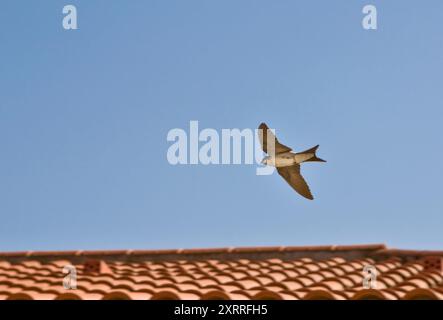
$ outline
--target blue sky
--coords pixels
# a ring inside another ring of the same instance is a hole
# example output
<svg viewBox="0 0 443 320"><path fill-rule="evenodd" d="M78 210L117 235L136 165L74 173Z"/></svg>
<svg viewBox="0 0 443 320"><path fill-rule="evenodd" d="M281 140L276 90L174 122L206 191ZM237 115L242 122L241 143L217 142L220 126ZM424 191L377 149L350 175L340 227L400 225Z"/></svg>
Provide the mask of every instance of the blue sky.
<svg viewBox="0 0 443 320"><path fill-rule="evenodd" d="M394 248L443 249L443 200L442 193L443 160L442 123L443 26L441 1L222 1L3 1L0 8L0 250L42 250L156 248L384 243ZM300 151L320 143L319 156L328 160L326 164L308 163L301 169L316 198L313 202L300 198L278 175L256 176L254 165L172 166L166 160L168 130L175 128L188 128L190 120L198 120L201 128L255 128L263 120L278 131L280 141ZM378 10L378 31L368 31L361 28L362 9L365 4L375 4ZM62 28L62 7L67 4L77 5L79 30L67 31Z"/></svg>

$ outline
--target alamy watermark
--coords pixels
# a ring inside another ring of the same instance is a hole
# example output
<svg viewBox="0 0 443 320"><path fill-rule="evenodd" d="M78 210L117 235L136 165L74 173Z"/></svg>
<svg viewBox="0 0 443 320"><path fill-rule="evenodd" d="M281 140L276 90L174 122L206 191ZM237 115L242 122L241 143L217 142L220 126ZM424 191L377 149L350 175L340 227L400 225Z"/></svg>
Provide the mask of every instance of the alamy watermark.
<svg viewBox="0 0 443 320"><path fill-rule="evenodd" d="M67 275L63 278L63 285L64 289L69 290L73 290L77 289L77 271L75 266L71 265L65 265L63 268L63 273Z"/></svg>
<svg viewBox="0 0 443 320"><path fill-rule="evenodd" d="M189 132L180 128L175 128L168 131L167 138L167 142L172 142L167 151L167 159L170 164L175 165L194 165L198 164L207 165L228 165L232 164L236 165L241 164L252 165L254 164L261 165L264 155L261 144L259 135L268 134L259 129L222 129L220 133L216 130L211 128L207 128L200 130L198 121L190 121L189 126ZM256 168L256 175L269 175L273 173L276 168L268 166L260 166ZM268 139L268 150L272 150L275 143L274 139ZM270 129L274 134L276 130Z"/></svg>
<svg viewBox="0 0 443 320"><path fill-rule="evenodd" d="M63 8L62 12L65 16L63 17L62 24L64 29L67 30L74 30L78 29L77 18L77 10L76 6L72 5L65 5Z"/></svg>
<svg viewBox="0 0 443 320"><path fill-rule="evenodd" d="M377 30L377 8L373 5L365 5L362 10L362 13L365 14L365 15L362 21L362 27L366 30Z"/></svg>
<svg viewBox="0 0 443 320"><path fill-rule="evenodd" d="M363 280L362 282L363 288L368 289L376 289L377 287L377 270L375 266L373 265L369 265L369 264L364 266L363 271Z"/></svg>

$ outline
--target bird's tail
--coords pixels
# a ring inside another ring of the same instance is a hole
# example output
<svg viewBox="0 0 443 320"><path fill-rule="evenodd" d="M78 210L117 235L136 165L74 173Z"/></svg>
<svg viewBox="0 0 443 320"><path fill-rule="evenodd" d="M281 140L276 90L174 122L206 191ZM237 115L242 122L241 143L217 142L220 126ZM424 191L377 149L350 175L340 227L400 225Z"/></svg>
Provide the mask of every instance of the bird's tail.
<svg viewBox="0 0 443 320"><path fill-rule="evenodd" d="M310 159L303 161L306 162L326 162L326 161L322 159L317 157L316 152L319 146L320 145L318 145L314 147L299 153L300 154L313 154L313 157L309 158Z"/></svg>

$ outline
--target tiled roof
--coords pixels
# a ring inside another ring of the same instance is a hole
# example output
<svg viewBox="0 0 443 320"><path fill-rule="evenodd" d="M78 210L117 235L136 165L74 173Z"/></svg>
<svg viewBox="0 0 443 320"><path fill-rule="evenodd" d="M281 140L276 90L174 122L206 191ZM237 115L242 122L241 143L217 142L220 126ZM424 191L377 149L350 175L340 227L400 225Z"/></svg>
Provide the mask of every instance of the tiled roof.
<svg viewBox="0 0 443 320"><path fill-rule="evenodd" d="M388 249L383 245L363 245L358 246L276 247L226 248L211 249L169 250L30 252L0 253L0 300L7 299L372 299L443 299L443 280L442 265L443 251L421 251ZM66 275L62 268L74 265L77 275L76 289L65 289L63 282ZM376 288L364 288L365 266L375 266L377 275L376 282L370 281Z"/></svg>

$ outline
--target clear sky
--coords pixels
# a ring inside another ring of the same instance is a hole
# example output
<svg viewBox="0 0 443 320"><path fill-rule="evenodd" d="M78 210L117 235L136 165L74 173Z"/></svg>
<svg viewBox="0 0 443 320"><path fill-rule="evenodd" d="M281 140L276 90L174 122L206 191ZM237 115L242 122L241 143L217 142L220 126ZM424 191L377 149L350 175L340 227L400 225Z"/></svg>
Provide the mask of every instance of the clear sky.
<svg viewBox="0 0 443 320"><path fill-rule="evenodd" d="M383 243L396 248L443 249L443 127L443 32L443 1L346 1L263 1L251 0L195 1L114 1L27 1L9 0L0 4L0 250L130 249ZM201 128L256 128L263 120L278 131L280 141L300 151L320 143L319 155L329 162L304 164L302 171L316 198L313 202L300 197L278 175L256 176L255 165L171 166L166 159L168 131L173 128L188 128L190 120L198 120ZM362 29L362 9L365 4L375 4L378 10L378 31ZM64 31L62 8L67 4L77 5L79 30Z"/></svg>

